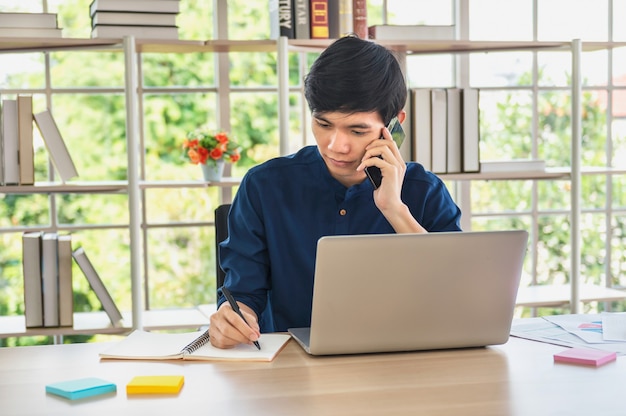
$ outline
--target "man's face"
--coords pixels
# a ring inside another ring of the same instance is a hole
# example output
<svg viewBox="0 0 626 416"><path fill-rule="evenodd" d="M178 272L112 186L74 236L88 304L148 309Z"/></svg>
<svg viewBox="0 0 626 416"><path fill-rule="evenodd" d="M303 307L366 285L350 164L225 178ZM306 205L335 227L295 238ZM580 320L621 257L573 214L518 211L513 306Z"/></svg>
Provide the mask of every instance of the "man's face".
<svg viewBox="0 0 626 416"><path fill-rule="evenodd" d="M365 152L365 147L374 140L380 139L384 125L380 115L376 112L364 112L348 114L339 112L329 112L325 113L313 113L312 130L320 153L331 175L346 187L361 183L366 177L366 173L356 171Z"/></svg>

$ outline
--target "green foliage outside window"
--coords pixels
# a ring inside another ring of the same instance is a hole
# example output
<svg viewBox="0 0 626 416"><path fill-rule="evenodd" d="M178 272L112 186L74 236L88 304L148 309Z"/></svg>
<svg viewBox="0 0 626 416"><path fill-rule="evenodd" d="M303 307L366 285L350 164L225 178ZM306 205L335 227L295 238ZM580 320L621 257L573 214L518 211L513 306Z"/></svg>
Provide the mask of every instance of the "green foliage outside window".
<svg viewBox="0 0 626 416"><path fill-rule="evenodd" d="M127 180L127 166L123 55L119 52L74 51L50 53L52 88L64 88L52 96L52 110L79 170L81 180L100 181ZM185 222L211 222L219 197L217 189L154 189L144 191L147 222L155 227L147 227L148 272L148 301L151 308L184 307L214 302L215 256L213 227L179 225ZM207 123L219 129L213 53L146 54L142 57L144 97L142 103L145 180L200 179L200 170L182 158L180 144L188 131ZM539 284L567 283L570 265L569 181L476 181L472 183L473 229L524 228L538 235L537 253L529 252L525 266L526 275L536 274ZM73 232L73 244L84 246L121 310L130 310L128 199L126 194L98 195L0 195L0 227L42 228L51 223L48 198L55 198L59 223L95 227ZM570 166L570 91L542 89L537 97L539 136L537 149L532 148L532 93L525 90L485 91L480 94L497 94L497 105L482 117L482 159L530 158L534 153L552 167ZM247 151L233 168L233 176L242 176L249 167L278 155L278 134L276 53L229 53L231 134ZM582 220L583 253L582 274L588 282L604 284L607 261L616 284L623 284L626 273L626 215L615 215L607 220L605 214L593 210L605 208L607 180L611 180L614 208L626 207L626 179L623 175L608 179L604 176L585 177L582 184L585 213ZM21 271L21 230L13 233L0 233L0 315L23 314L23 291ZM602 166L606 165L607 131L606 111L598 103L599 93L587 90L583 95L583 165ZM269 33L265 2L228 1L231 39L266 39ZM0 89L44 88L44 54L0 54L0 65L9 65L18 58L29 68L0 81ZM181 2L180 39L212 39L212 1ZM57 12L66 37L89 37L88 0L49 0L51 11ZM100 304L75 265L75 307L78 312L100 309ZM47 181L50 168L45 150L40 142L36 152L36 181ZM299 124L301 97L291 94L291 128L295 133L308 128ZM297 54L289 54L290 85L299 87L302 77ZM0 341L0 346L51 342L49 336ZM614 134L615 153L626 152L626 138ZM45 109L44 95L35 92L35 112ZM606 226L613 228L610 254L605 250ZM534 230L530 218L534 209L542 212ZM532 85L528 73L518 80L518 85ZM65 342L83 341L90 337L66 337ZM533 271L530 254L536 255L538 267ZM302 55L309 66L316 54ZM74 92L71 88L94 88L88 92ZM380 16L372 12L372 24L379 23Z"/></svg>

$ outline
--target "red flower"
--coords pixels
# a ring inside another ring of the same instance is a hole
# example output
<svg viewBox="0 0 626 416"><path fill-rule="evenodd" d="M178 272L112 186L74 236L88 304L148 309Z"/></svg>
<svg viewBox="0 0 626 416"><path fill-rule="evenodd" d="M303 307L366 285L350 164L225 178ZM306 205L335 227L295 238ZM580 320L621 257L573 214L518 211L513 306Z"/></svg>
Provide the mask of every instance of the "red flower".
<svg viewBox="0 0 626 416"><path fill-rule="evenodd" d="M206 128L202 128L189 133L187 137L183 142L183 148L188 159L191 163L198 164L204 164L210 161L225 160L232 163L237 162L241 157L238 145L230 140L226 132L221 132L215 133L209 132Z"/></svg>

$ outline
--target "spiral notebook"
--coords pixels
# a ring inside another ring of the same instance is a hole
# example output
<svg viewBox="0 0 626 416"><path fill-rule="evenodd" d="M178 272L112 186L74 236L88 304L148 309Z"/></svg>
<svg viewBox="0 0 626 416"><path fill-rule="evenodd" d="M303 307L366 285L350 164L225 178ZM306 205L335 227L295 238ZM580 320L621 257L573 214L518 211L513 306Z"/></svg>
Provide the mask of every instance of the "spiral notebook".
<svg viewBox="0 0 626 416"><path fill-rule="evenodd" d="M242 344L230 349L222 349L212 346L209 341L208 330L182 333L161 333L135 330L128 336L99 354L101 359L135 360L187 360L206 361L217 360L246 361L272 361L290 339L290 335L277 333L263 334L259 337L260 351L253 345Z"/></svg>

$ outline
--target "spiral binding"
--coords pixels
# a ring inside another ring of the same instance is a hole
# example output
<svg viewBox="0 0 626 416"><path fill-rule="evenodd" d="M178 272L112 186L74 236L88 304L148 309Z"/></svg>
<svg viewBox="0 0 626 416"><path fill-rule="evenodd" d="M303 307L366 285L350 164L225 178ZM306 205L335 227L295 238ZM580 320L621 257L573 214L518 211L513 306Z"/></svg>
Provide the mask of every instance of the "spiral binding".
<svg viewBox="0 0 626 416"><path fill-rule="evenodd" d="M197 350L199 348L206 344L210 340L208 328L205 332L193 341L187 345L181 350L183 351L181 352L190 354Z"/></svg>

